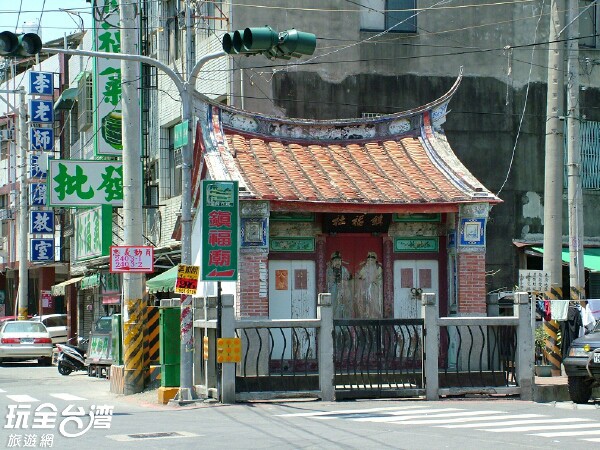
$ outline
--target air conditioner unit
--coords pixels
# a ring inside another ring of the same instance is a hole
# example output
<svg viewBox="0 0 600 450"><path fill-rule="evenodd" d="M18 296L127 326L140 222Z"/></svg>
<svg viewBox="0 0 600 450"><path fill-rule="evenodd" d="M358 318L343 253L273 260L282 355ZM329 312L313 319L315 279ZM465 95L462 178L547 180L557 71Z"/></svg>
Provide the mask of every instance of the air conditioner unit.
<svg viewBox="0 0 600 450"><path fill-rule="evenodd" d="M2 208L4 209L0 209L0 220L8 220L13 218L13 210L9 208Z"/></svg>
<svg viewBox="0 0 600 450"><path fill-rule="evenodd" d="M5 128L7 129L4 129L0 130L0 139L3 140L12 140L13 138L13 129Z"/></svg>
<svg viewBox="0 0 600 450"><path fill-rule="evenodd" d="M79 132L83 132L91 127L93 120L93 113L94 109L93 104L93 93L92 74L89 72L83 72L79 78L78 83L78 129Z"/></svg>

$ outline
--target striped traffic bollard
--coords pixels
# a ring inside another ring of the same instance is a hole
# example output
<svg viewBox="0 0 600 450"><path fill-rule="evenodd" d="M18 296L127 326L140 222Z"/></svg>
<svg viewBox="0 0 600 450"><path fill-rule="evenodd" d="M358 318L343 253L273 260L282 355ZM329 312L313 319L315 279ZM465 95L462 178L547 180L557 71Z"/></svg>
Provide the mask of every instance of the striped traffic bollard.
<svg viewBox="0 0 600 450"><path fill-rule="evenodd" d="M126 301L126 306L129 314L124 323L124 361L125 365L124 382L124 395L130 395L136 393L142 392L144 387L144 322L143 322L145 307L144 302L140 299L131 299Z"/></svg>

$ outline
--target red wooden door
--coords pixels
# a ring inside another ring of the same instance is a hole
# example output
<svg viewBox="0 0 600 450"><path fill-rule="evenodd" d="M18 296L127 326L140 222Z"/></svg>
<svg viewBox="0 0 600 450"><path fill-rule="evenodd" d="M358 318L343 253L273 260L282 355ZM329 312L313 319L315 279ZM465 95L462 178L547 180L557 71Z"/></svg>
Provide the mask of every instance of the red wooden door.
<svg viewBox="0 0 600 450"><path fill-rule="evenodd" d="M383 246L382 237L362 234L348 233L328 236L326 245L327 263L326 276L328 292L331 292L334 310L334 318L381 318L383 309L383 273L382 266Z"/></svg>

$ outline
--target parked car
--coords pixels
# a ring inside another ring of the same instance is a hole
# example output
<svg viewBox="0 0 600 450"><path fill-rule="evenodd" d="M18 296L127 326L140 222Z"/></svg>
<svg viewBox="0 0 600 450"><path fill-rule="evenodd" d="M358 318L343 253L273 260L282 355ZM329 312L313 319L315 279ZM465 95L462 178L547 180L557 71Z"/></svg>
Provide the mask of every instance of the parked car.
<svg viewBox="0 0 600 450"><path fill-rule="evenodd" d="M31 321L7 321L2 324L0 328L0 364L5 360L22 360L37 359L39 364L50 365L52 360L53 345L50 335L43 323L29 320Z"/></svg>
<svg viewBox="0 0 600 450"><path fill-rule="evenodd" d="M68 338L67 315L65 314L51 314L49 315L36 316L31 319L33 321L38 321L44 324L50 334L53 344L62 343L66 343Z"/></svg>
<svg viewBox="0 0 600 450"><path fill-rule="evenodd" d="M3 323L7 321L11 321L18 320L18 316L4 316L0 317L0 325ZM30 315L27 316L28 320L29 319L33 317Z"/></svg>
<svg viewBox="0 0 600 450"><path fill-rule="evenodd" d="M591 397L592 389L596 386L600 386L600 321L598 321L594 329L588 334L573 341L568 352L568 356L564 358L563 363L568 379L568 389L571 400L575 403L587 403Z"/></svg>

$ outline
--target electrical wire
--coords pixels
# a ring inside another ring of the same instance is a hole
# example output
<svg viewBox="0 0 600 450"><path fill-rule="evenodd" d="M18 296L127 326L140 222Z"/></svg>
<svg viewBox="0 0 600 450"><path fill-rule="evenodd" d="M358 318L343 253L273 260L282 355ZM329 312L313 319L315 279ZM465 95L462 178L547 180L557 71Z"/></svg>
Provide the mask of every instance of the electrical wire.
<svg viewBox="0 0 600 450"><path fill-rule="evenodd" d="M531 64L530 67L524 101L523 106L522 114L520 118L516 136L514 144L512 151L508 169L504 181L496 194L498 198L503 189L508 181L513 165L517 147L526 110L531 81L532 72L533 68L533 64ZM534 32L534 40L537 39L537 35L542 16L541 13ZM531 55L531 62L533 63L536 47L533 45ZM542 5L541 11L545 5L546 1L547 0L543 0Z"/></svg>

